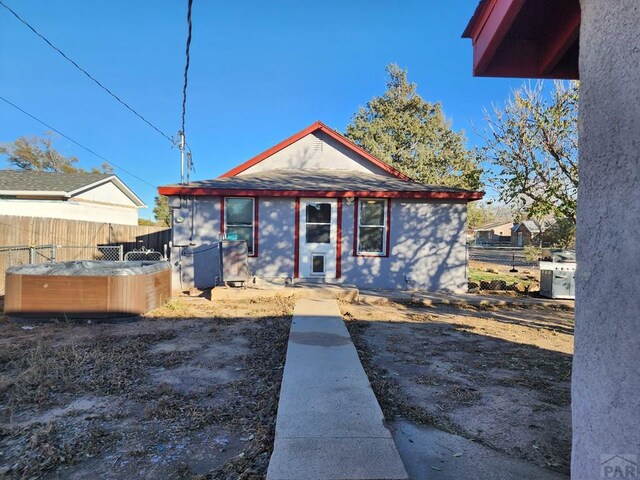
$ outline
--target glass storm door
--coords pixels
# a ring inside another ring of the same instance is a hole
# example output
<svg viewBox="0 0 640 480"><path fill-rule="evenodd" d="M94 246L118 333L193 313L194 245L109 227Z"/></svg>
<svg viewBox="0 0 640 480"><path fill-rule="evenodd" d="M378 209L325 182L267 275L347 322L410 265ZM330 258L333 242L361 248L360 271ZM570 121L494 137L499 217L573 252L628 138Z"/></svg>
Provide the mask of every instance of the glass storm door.
<svg viewBox="0 0 640 480"><path fill-rule="evenodd" d="M337 210L337 199L300 199L300 248L299 268L301 278L336 279Z"/></svg>

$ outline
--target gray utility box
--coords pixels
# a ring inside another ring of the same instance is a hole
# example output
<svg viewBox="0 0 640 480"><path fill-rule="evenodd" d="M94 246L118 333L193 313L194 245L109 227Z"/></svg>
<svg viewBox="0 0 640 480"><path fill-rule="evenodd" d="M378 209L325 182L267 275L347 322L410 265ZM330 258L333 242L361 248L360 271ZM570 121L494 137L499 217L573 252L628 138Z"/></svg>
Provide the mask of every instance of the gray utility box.
<svg viewBox="0 0 640 480"><path fill-rule="evenodd" d="M225 283L243 283L249 280L248 255L248 250L246 241L225 241L220 241L222 280Z"/></svg>
<svg viewBox="0 0 640 480"><path fill-rule="evenodd" d="M554 299L575 299L575 275L576 267L575 252L563 250L550 250L539 263L540 271L540 295Z"/></svg>

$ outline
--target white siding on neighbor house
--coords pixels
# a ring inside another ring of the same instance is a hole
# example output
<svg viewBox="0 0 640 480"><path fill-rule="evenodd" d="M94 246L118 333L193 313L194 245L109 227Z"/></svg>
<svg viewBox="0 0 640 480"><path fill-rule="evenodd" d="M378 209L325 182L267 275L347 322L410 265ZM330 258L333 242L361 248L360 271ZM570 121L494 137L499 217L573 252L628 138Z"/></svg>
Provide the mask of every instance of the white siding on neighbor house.
<svg viewBox="0 0 640 480"><path fill-rule="evenodd" d="M73 196L73 198L77 198L89 201L126 206L131 207L136 207L135 203L117 186L111 182L107 182Z"/></svg>
<svg viewBox="0 0 640 480"><path fill-rule="evenodd" d="M12 215L33 217L56 218L97 222L105 222L129 225L138 225L138 211L137 207L131 207L91 203L70 199L66 201L60 200L31 200L9 199L0 199L0 215Z"/></svg>
<svg viewBox="0 0 640 480"><path fill-rule="evenodd" d="M279 169L330 169L366 172L387 176L391 176L388 172L376 166L368 160L343 145L323 132L317 131L311 133L239 174L251 174Z"/></svg>
<svg viewBox="0 0 640 480"><path fill-rule="evenodd" d="M355 285L361 288L416 289L463 292L467 287L465 225L466 221L466 203L458 202L391 199L391 208L389 257L374 257L354 256L354 209L356 204L348 205L343 201L342 220L342 275L338 282ZM176 277L175 285L180 285L181 278L183 288L212 286L220 274L218 249L213 247L218 243L220 231L220 197L198 197L194 203L191 197L183 199L181 208L174 209L174 219L182 215L184 222L174 224L172 260ZM258 255L249 259L250 274L258 279L281 280L294 275L295 228L295 198L259 197L258 202ZM180 204L172 199L173 206Z"/></svg>

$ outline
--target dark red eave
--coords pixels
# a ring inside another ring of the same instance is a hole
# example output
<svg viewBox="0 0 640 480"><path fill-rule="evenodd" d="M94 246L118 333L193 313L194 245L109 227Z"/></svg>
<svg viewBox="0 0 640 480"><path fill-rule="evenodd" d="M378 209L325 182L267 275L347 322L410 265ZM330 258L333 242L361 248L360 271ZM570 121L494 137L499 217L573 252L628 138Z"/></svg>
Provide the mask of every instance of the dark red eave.
<svg viewBox="0 0 640 480"><path fill-rule="evenodd" d="M384 162L378 159L337 132L319 121L313 124L263 152L229 171L221 175L221 178L231 177L239 174L292 144L309 134L319 130L323 132L343 145L366 159L381 169L398 178L408 180L408 177L396 169Z"/></svg>
<svg viewBox="0 0 640 480"><path fill-rule="evenodd" d="M463 34L463 38L471 38L473 45L473 74L477 76L500 77L549 78L579 79L578 59L580 20L580 7L579 0L481 0Z"/></svg>
<svg viewBox="0 0 640 480"><path fill-rule="evenodd" d="M459 192L424 191L333 191L321 190L317 191L301 190L257 190L219 189L200 187L165 186L157 188L160 194L168 196L184 195L189 196L257 196L280 197L302 197L335 198L353 197L358 198L394 198L417 199L442 199L465 200L478 200L483 198L484 192L475 191Z"/></svg>

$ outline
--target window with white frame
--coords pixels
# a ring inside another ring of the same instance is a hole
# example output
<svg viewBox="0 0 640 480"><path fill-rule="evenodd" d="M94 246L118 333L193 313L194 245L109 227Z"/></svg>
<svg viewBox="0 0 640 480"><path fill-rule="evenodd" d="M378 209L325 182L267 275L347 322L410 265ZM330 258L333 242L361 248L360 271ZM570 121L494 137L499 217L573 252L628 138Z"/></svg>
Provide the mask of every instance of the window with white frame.
<svg viewBox="0 0 640 480"><path fill-rule="evenodd" d="M249 255L253 255L255 250L255 233L254 229L255 215L255 199L248 197L225 197L225 209L224 213L225 221L225 235L228 240L245 240L247 243Z"/></svg>
<svg viewBox="0 0 640 480"><path fill-rule="evenodd" d="M387 228L387 199L358 199L357 254L382 255L386 254Z"/></svg>

